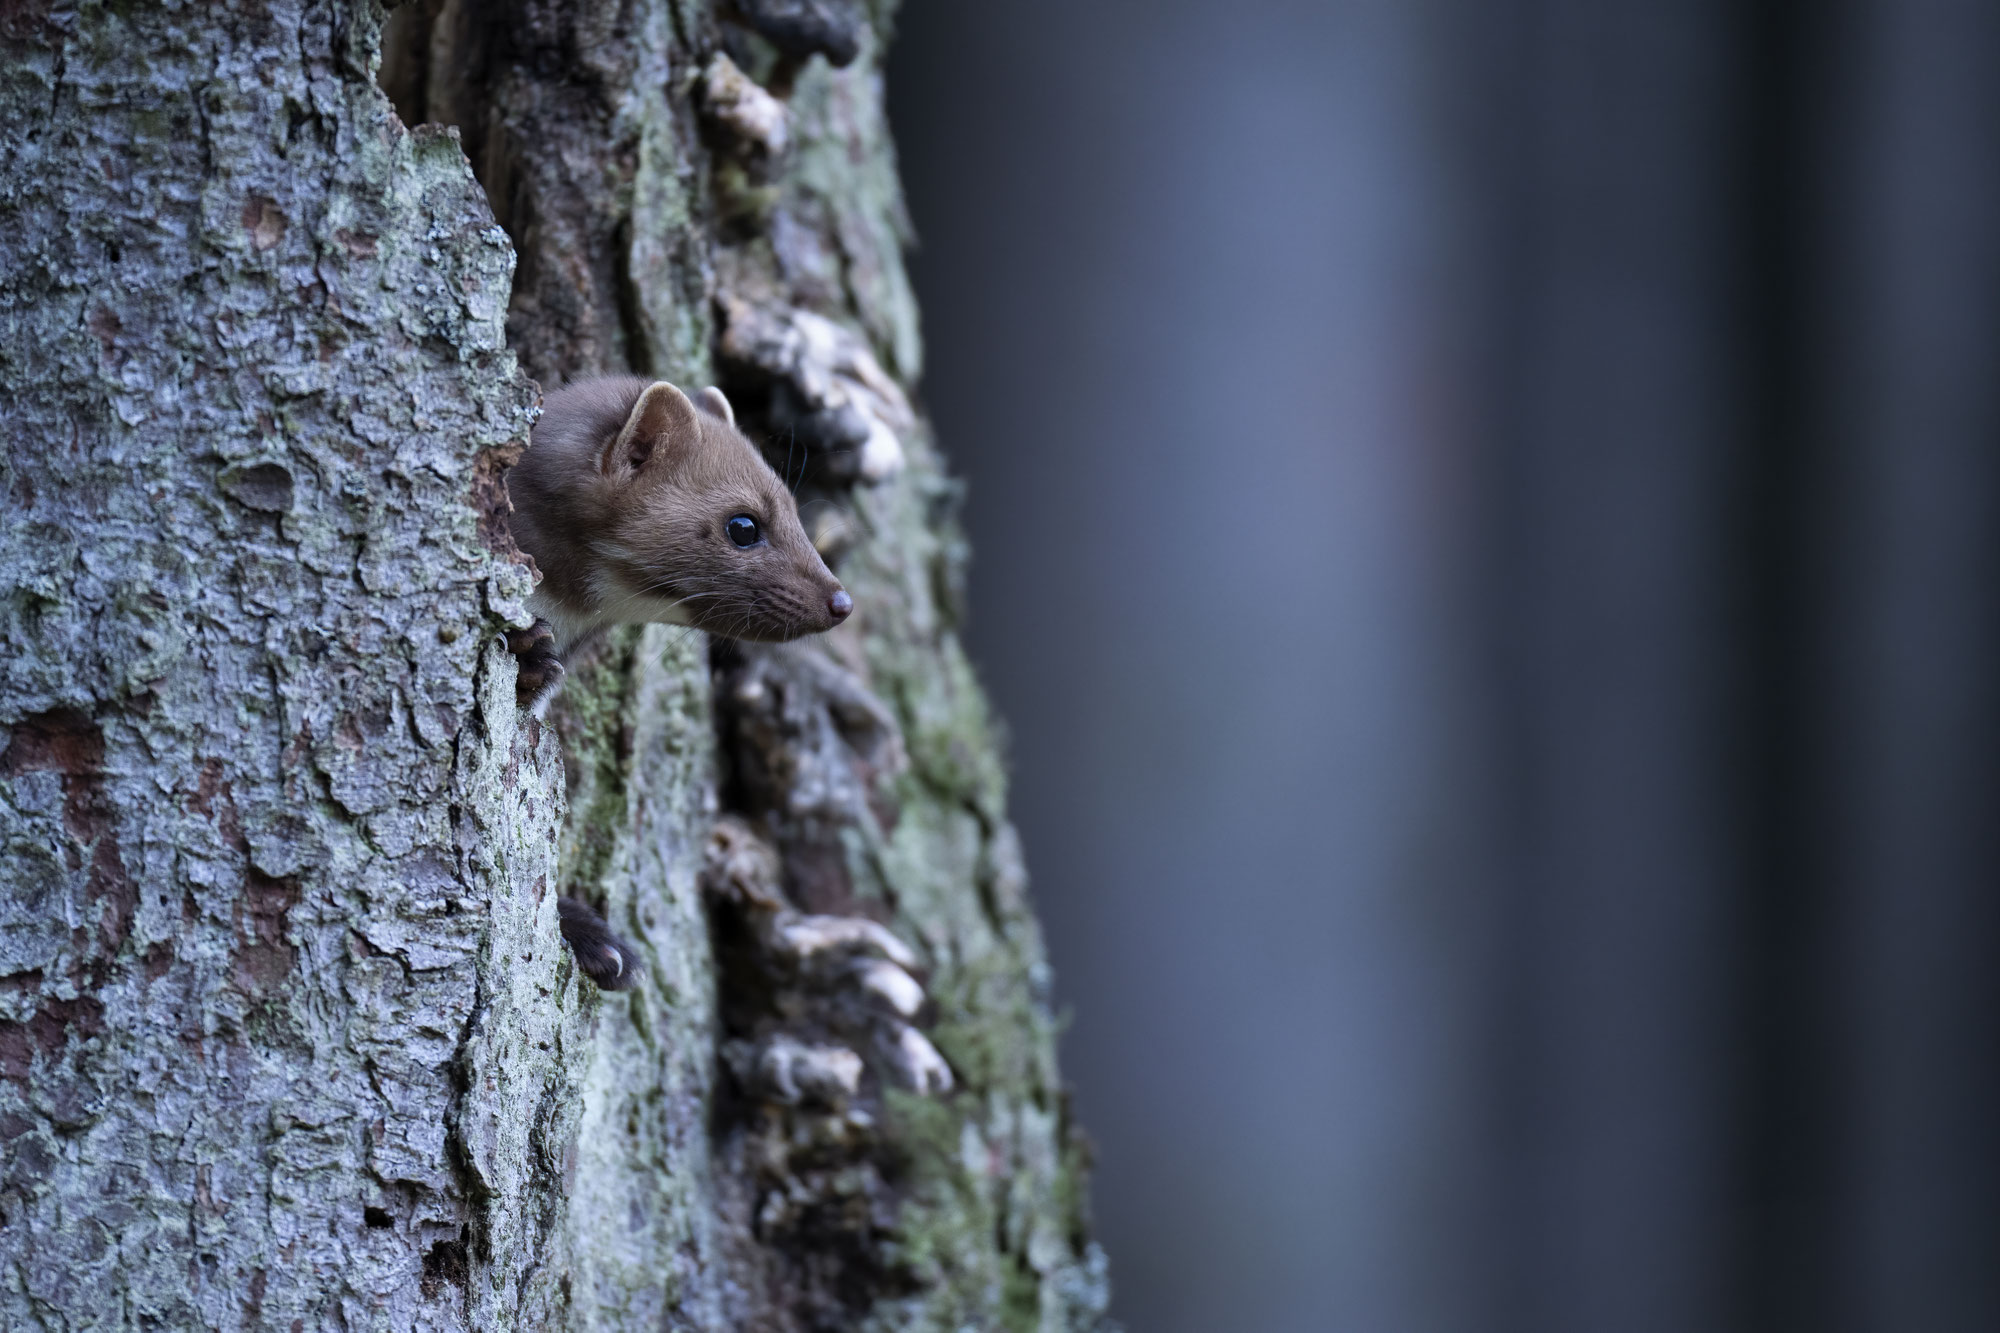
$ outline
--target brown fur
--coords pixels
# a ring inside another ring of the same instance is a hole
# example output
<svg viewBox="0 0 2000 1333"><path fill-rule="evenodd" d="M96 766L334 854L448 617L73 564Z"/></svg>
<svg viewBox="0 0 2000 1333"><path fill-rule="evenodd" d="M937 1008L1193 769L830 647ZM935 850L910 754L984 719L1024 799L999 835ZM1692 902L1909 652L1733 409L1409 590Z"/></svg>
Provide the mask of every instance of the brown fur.
<svg viewBox="0 0 2000 1333"><path fill-rule="evenodd" d="M852 605L801 527L794 499L755 448L734 427L727 402L717 390L703 390L700 409L675 387L630 377L609 377L574 383L548 396L529 450L508 476L514 541L534 558L544 577L530 606L551 624L558 654L604 624L660 621L687 624L730 638L780 642L832 628ZM738 513L756 520L764 540L748 549L734 546L725 526Z"/></svg>

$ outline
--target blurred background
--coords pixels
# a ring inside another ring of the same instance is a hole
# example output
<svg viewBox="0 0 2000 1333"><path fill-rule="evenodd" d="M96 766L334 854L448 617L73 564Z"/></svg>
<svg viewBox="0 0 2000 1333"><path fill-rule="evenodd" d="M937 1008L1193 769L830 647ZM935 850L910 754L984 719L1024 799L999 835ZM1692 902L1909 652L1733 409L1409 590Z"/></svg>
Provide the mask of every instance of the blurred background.
<svg viewBox="0 0 2000 1333"><path fill-rule="evenodd" d="M1071 1024L1064 1066L1100 1155L1094 1197L1123 1319L1135 1333L1504 1330L1539 1333L2000 1329L2000 218L2000 7L1989 0L1093 0L906 0L889 78L927 329L926 401L972 492L974 653L1013 730L1014 801Z"/></svg>

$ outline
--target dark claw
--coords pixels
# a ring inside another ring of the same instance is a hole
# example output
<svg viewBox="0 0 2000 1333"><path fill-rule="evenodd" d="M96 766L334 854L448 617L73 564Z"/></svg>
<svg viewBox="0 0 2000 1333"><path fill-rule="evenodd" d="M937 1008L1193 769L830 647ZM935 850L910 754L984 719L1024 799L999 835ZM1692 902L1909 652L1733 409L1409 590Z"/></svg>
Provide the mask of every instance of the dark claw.
<svg viewBox="0 0 2000 1333"><path fill-rule="evenodd" d="M643 965L633 947L613 932L603 918L579 900L565 897L558 900L558 913L561 933L581 968L601 989L615 991L630 989L643 971Z"/></svg>

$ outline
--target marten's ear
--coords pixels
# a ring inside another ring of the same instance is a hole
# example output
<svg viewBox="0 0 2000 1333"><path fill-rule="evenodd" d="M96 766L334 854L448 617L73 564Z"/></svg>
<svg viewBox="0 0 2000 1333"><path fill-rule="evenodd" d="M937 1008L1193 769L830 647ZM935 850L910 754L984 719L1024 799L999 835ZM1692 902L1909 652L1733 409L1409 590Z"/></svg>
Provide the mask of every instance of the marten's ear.
<svg viewBox="0 0 2000 1333"><path fill-rule="evenodd" d="M736 424L732 407L720 389L710 385L699 392L694 401L702 411L727 423L733 428Z"/></svg>
<svg viewBox="0 0 2000 1333"><path fill-rule="evenodd" d="M657 455L669 455L692 447L699 436L694 406L678 388L662 381L650 385L637 400L620 432L599 462L605 475L637 473Z"/></svg>

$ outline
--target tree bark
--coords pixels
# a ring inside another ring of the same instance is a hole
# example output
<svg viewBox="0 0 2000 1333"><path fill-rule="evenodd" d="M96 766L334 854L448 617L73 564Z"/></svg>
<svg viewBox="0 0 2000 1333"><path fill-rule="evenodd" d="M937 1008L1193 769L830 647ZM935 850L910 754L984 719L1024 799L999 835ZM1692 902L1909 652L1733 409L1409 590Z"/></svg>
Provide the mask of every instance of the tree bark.
<svg viewBox="0 0 2000 1333"><path fill-rule="evenodd" d="M60 1329L1088 1329L1103 1324L1104 1258L1087 1236L1082 1158L1055 1068L1046 968L1006 810L994 727L957 640L965 546L952 517L957 492L910 397L920 353L879 70L892 8L834 0L417 1L390 16L366 0L116 9L31 1L0 10L0 107L13 130L0 150L0 363L5 365L0 720L0 1326ZM505 628L524 624L533 575L506 538L504 471L526 443L540 383L621 370L727 389L746 428L796 478L809 523L858 602L853 623L818 643L758 649L659 626L616 633L573 670L547 727L516 709ZM555 929L560 893L594 900L650 959L639 989L605 995L576 972ZM923 990L914 1015L887 1013L858 981L873 963L796 946L831 919L886 926ZM774 1052L844 1047L861 1056L854 1086L813 1095L772 1074Z"/></svg>

